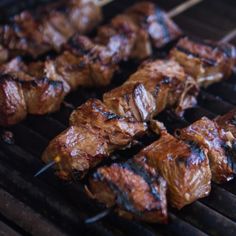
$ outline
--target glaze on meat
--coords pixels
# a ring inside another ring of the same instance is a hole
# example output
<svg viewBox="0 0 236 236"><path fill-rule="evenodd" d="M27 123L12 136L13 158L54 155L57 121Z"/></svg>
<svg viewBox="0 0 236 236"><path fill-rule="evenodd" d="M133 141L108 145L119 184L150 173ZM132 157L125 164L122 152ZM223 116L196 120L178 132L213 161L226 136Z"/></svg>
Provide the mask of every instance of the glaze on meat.
<svg viewBox="0 0 236 236"><path fill-rule="evenodd" d="M76 110L72 114L70 118L70 127L51 141L48 146L43 155L43 161L47 163L52 161L59 157L60 159L56 166L56 173L60 178L67 179L71 179L75 175L79 177L83 177L87 171L109 156L114 150L126 148L134 142L137 137L144 135L147 129L146 125L144 123L135 121L131 119L119 117L107 108L105 106L102 102L96 99L90 99Z"/></svg>
<svg viewBox="0 0 236 236"><path fill-rule="evenodd" d="M100 8L93 1L75 0L71 0L66 4L59 4L59 6L51 7L49 6L32 13L28 11L24 11L18 15L15 16L10 24L4 25L0 27L0 62L2 63L18 55L26 55L35 58L51 50L60 50L62 45L76 32L85 33L90 31L100 22L102 17ZM63 12L59 9L64 7Z"/></svg>
<svg viewBox="0 0 236 236"><path fill-rule="evenodd" d="M155 61L145 63L133 74L129 78L124 84L104 94L103 99L105 104L116 113L123 116L135 118L137 120L149 120L166 108L170 107L175 108L178 113L189 107L193 106L196 102L195 98L199 89L192 78L186 75L182 67L177 62L170 60L157 60Z"/></svg>
<svg viewBox="0 0 236 236"><path fill-rule="evenodd" d="M89 181L89 191L93 198L109 207L114 206L118 215L130 219L135 219L153 223L166 223L167 219L166 182L155 169L147 165L145 158L132 159L120 164L111 164L113 165L99 168L92 176Z"/></svg>
<svg viewBox="0 0 236 236"><path fill-rule="evenodd" d="M220 43L207 40L199 40L191 38L186 37L179 40L176 46L172 49L170 53L170 57L180 63L184 68L185 72L193 77L197 82L201 86L207 87L213 83L226 79L231 75L235 61L236 55L236 51L235 47L229 44L225 43Z"/></svg>
<svg viewBox="0 0 236 236"><path fill-rule="evenodd" d="M235 146L236 138L229 135L227 131L219 126L215 121L212 121L205 117L204 117L185 128L181 130L178 130L178 137L183 140L195 142L201 147L207 150L208 156L210 162L210 166L212 174L212 180L217 183L222 183L228 181L232 179L235 173L235 153L236 155Z"/></svg>

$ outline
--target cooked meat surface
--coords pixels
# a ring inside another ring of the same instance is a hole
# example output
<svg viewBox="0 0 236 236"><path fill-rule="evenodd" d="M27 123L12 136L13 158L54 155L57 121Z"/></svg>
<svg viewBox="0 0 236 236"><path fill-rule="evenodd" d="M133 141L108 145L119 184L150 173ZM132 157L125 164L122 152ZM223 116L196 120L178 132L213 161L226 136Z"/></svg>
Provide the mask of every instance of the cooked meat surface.
<svg viewBox="0 0 236 236"><path fill-rule="evenodd" d="M180 39L176 46L172 49L170 53L170 57L175 60L183 66L187 74L188 74L195 78L198 84L205 87L211 84L222 80L227 78L231 75L232 71L235 61L236 55L236 51L235 47L229 44L225 43L219 43L206 40L199 40L191 38L187 37Z"/></svg>
<svg viewBox="0 0 236 236"><path fill-rule="evenodd" d="M92 176L89 181L89 187L90 195L98 201L106 205L106 207L115 207L115 211L121 216L126 218L142 220L147 222L156 223L167 223L167 213L166 190L166 182L155 169L147 165L145 158L141 159L126 160L126 162L118 164L111 164L113 165L99 168Z"/></svg>
<svg viewBox="0 0 236 236"><path fill-rule="evenodd" d="M70 0L64 8L63 12L59 9L64 6L59 5L58 7L45 9L32 13L28 11L24 11L18 15L15 16L10 24L1 26L0 29L0 51L0 62L4 62L18 55L24 55L31 56L35 58L51 50L60 50L62 45L76 32L83 33L91 31L101 20L101 10L93 1L75 0Z"/></svg>
<svg viewBox="0 0 236 236"><path fill-rule="evenodd" d="M193 79L185 74L184 70L177 62L170 60L157 60L145 63L133 74L129 78L124 84L104 94L103 99L106 105L117 114L127 117L132 117L138 120L149 120L156 115L168 107L174 107L178 112L192 106L196 102L195 99L198 89Z"/></svg>
<svg viewBox="0 0 236 236"><path fill-rule="evenodd" d="M222 128L214 121L212 121L205 117L203 117L186 128L182 129L177 132L179 138L187 141L191 141L197 143L201 147L207 150L208 156L210 162L210 166L212 174L212 180L217 183L221 183L232 179L235 173L236 169L236 157L235 159L236 151L235 146L236 138L228 135L228 132Z"/></svg>
<svg viewBox="0 0 236 236"><path fill-rule="evenodd" d="M18 59L14 59L0 68L0 104L1 102L0 111L0 125L6 126L14 124L19 122L26 117L27 114L43 114L55 111L59 109L61 103L68 91L61 81L52 79L44 76L43 63L38 62L27 65L23 63Z"/></svg>
<svg viewBox="0 0 236 236"><path fill-rule="evenodd" d="M65 131L52 140L43 155L43 160L47 163L56 159L60 159L56 166L56 172L61 178L68 179L72 178L75 173L78 177L83 177L87 171L109 156L114 150L126 148L135 141L136 138L145 134L147 128L145 124L141 122L134 121L131 119L119 117L108 109L105 106L101 101L94 99L90 99L71 114L70 122L71 126Z"/></svg>
<svg viewBox="0 0 236 236"><path fill-rule="evenodd" d="M157 48L163 47L163 46L177 38L181 35L181 31L175 23L169 18L165 12L153 3L151 2L142 2L142 1L127 9L126 14L131 18L132 18L135 23L139 26L146 32L147 32L152 44Z"/></svg>
<svg viewBox="0 0 236 236"><path fill-rule="evenodd" d="M196 143L192 142L186 143L174 137L166 132L162 132L160 139L143 149L135 158L146 158L148 165L154 167L167 182L167 193L168 199L171 205L179 209L188 204L189 204L198 199L206 196L209 194L211 187L211 173L207 156L206 150L200 148Z"/></svg>
<svg viewBox="0 0 236 236"><path fill-rule="evenodd" d="M219 126L232 134L232 136L236 137L236 109L234 109L224 115L216 117L215 121L216 121Z"/></svg>

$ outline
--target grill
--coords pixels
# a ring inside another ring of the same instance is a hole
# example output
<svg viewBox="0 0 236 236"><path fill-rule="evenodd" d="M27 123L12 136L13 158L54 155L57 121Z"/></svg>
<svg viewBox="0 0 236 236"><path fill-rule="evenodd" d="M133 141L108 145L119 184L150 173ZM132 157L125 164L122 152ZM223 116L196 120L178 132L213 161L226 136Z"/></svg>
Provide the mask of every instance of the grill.
<svg viewBox="0 0 236 236"><path fill-rule="evenodd" d="M111 86L102 90L92 89L81 89L69 95L60 111L54 114L40 117L30 116L22 123L8 129L14 133L15 144L10 144L2 139L0 145L0 235L93 235L159 235L236 235L236 179L224 185L212 184L212 190L210 196L194 203L180 211L169 209L170 222L166 225L150 224L124 220L111 213L100 221L92 224L85 224L84 219L95 215L103 210L103 208L87 198L83 191L83 183L64 183L58 179L49 171L38 178L33 178L34 173L43 165L40 159L41 154L50 139L66 128L69 115L72 110L71 105L76 106L80 105L90 97L100 98L104 92L122 83L126 77L136 69L138 63L132 62L122 64L122 73L116 75ZM205 0L186 11L175 17L176 23L189 35L220 40L236 28L235 1L231 0L226 1L220 0L211 1ZM167 112L160 114L157 118L165 123L170 132L175 128L185 126L203 116L213 118L217 115L225 113L236 106L236 76L232 76L232 78L222 83L216 84L201 92L198 99L198 106L188 110L182 121ZM4 12L7 17L25 7L33 7L36 1L28 0L26 1L1 1L0 6L1 12ZM105 22L113 16L136 1L113 1L104 7ZM158 0L158 4L164 9L168 11L182 2L181 0ZM129 157L138 150L120 151L114 156L125 158ZM167 52L171 45L167 45L157 56L163 56ZM236 45L236 35L230 41ZM36 3L43 3L48 2L44 0ZM146 145L151 140L145 140ZM2 134L7 130L1 129Z"/></svg>

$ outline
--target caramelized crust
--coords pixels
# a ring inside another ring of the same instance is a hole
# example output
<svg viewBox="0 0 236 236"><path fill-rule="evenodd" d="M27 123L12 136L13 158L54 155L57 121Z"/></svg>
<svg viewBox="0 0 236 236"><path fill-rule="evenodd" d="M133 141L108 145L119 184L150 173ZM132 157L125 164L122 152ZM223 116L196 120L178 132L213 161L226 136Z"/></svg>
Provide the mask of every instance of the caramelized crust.
<svg viewBox="0 0 236 236"><path fill-rule="evenodd" d="M232 136L236 137L236 109L234 109L224 115L216 117L215 121L216 121L219 126L229 132L231 132Z"/></svg>
<svg viewBox="0 0 236 236"><path fill-rule="evenodd" d="M137 160L129 160L124 163L118 164L113 164L110 166L102 167L97 170L89 180L89 188L90 192L95 199L109 207L115 206L115 209L120 216L130 219L136 219L153 223L167 223L166 181L152 168L147 165L145 159L139 159Z"/></svg>
<svg viewBox="0 0 236 236"><path fill-rule="evenodd" d="M136 73L132 74L128 80L122 85L104 94L103 99L105 104L116 113L122 116L135 118L137 120L149 120L156 115L168 107L174 107L179 112L195 104L195 97L198 90L194 81L186 75L182 67L174 61L168 60L156 60L142 65L137 71Z"/></svg>
<svg viewBox="0 0 236 236"><path fill-rule="evenodd" d="M179 138L184 140L191 141L195 142L201 147L207 150L210 163L210 166L212 174L212 178L214 182L221 183L227 181L233 178L233 173L234 175L236 169L235 166L235 144L236 138L230 138L225 130L219 127L216 122L212 121L205 117L204 117L185 128L177 132Z"/></svg>
<svg viewBox="0 0 236 236"><path fill-rule="evenodd" d="M15 16L11 24L2 26L0 29L0 47L4 50L0 50L0 62L3 62L17 55L28 55L35 58L51 50L60 50L62 45L76 32L83 33L91 31L101 20L101 10L93 1L75 0L70 0L63 12L60 10L61 6L53 8L48 7L35 12L34 14L28 11L24 11L18 15Z"/></svg>
<svg viewBox="0 0 236 236"><path fill-rule="evenodd" d="M94 99L90 99L71 114L70 122L71 126L67 130L60 134L52 140L43 155L43 160L47 163L54 160L59 156L61 161L56 164L56 172L61 178L68 179L72 178L74 173L80 177L83 177L87 171L109 156L114 150L126 148L138 137L144 135L147 129L146 125L140 122L136 122L126 118L122 118L116 115L106 108L101 101Z"/></svg>
<svg viewBox="0 0 236 236"><path fill-rule="evenodd" d="M178 140L166 132L162 132L161 138L144 149L134 158L146 158L148 165L156 169L167 182L167 187L168 199L171 205L179 209L193 202L198 199L206 196L209 194L211 187L211 173L208 159L206 155L206 151L197 146L195 143L185 143L182 141Z"/></svg>
<svg viewBox="0 0 236 236"><path fill-rule="evenodd" d="M162 47L171 41L172 41L177 38L181 35L181 32L177 25L171 20L163 10L158 7L153 3L149 2L139 2L127 10L126 13L129 17L133 19L134 22L146 32L147 32L150 39L154 47L158 48Z"/></svg>
<svg viewBox="0 0 236 236"><path fill-rule="evenodd" d="M227 78L231 75L235 60L236 56L236 52L235 47L229 44L223 43L218 43L206 40L205 41L201 40L192 39L186 37L181 39L180 39L175 48L170 51L170 57L180 63L188 74L195 78L198 84L205 87L211 84L222 80Z"/></svg>
<svg viewBox="0 0 236 236"><path fill-rule="evenodd" d="M27 65L23 63L18 59L14 59L0 68L0 92L1 96L0 100L2 105L0 108L0 112L1 116L0 121L0 125L6 126L14 124L19 122L25 118L27 114L43 114L55 111L59 109L61 103L68 91L65 87L61 81L49 78L44 75L43 67L43 63L38 62Z"/></svg>
<svg viewBox="0 0 236 236"><path fill-rule="evenodd" d="M145 31L131 19L129 15L124 14L120 14L111 20L110 24L102 26L98 29L98 33L96 38L96 42L104 45L108 45L108 48L113 51L117 51L118 58L122 58L122 60L126 60L132 58L143 59L151 55L152 51L150 42L147 31Z"/></svg>

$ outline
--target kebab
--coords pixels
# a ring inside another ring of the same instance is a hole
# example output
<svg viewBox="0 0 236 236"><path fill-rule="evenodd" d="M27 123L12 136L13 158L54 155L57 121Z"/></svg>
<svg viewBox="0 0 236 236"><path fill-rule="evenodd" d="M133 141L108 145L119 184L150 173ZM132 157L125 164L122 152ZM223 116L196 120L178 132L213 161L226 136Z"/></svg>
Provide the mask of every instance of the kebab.
<svg viewBox="0 0 236 236"><path fill-rule="evenodd" d="M60 1L59 4L49 5L32 12L26 10L17 15L7 24L0 26L0 64L18 55L31 56L32 58L36 58L41 55L53 50L59 51L64 43L66 43L73 34L77 32L84 34L90 32L102 19L101 7L103 3L102 1L98 6L95 1L73 0L69 0L66 4L65 1Z"/></svg>
<svg viewBox="0 0 236 236"><path fill-rule="evenodd" d="M122 217L156 223L156 222L163 223L167 222L167 200L174 207L180 209L186 205L200 198L206 197L210 193L211 187L211 180L220 183L230 180L236 173L236 136L232 136L236 131L236 126L234 122L236 111L234 110L224 116L217 118L213 121L204 117L192 124L186 128L178 130L175 137L171 135L157 122L156 128L159 128L160 138L139 152L134 158L122 163L115 163L111 165L98 168L89 179L89 186L87 189L89 196L108 207L115 207L115 211Z"/></svg>
<svg viewBox="0 0 236 236"><path fill-rule="evenodd" d="M223 168L224 174L232 176L234 173L234 168L232 164L234 159L234 137L216 124L210 120L206 120L205 126L199 127L202 133L199 139L188 138L181 140L170 135L165 131L161 130L161 139L157 141L145 149L138 155L127 163L121 165L117 164L113 164L111 168L109 167L100 168L93 177L90 183L90 195L108 206L117 205L119 214L126 217L149 221L150 222L165 222L167 218L166 201L165 192L167 191L171 204L177 208L181 208L186 205L201 197L207 196L210 190L210 185L211 177L215 182L222 173L214 170L214 166L218 164L218 170L222 164L220 155L210 155L210 151L215 141L210 139L214 135L220 144L216 146L224 156L224 160L230 160L227 165L228 168ZM171 107L178 107L184 101L193 101L189 98L194 97L195 85L190 89L187 85L181 88L188 88L186 93L182 93L175 90L170 86L171 83L178 84L176 81L183 81L187 84L193 84L198 81L190 77L185 74L185 80L181 80L184 70L176 61L170 60L156 60L158 61L144 63L135 74L131 76L127 82L119 88L114 90L114 101L118 101L114 107L111 98L111 91L104 95L104 102L108 96L106 107L110 106L114 110L121 116L138 122L149 121L153 123L152 119L158 112L157 107L161 108L159 112L169 105ZM74 148L80 153L82 148L79 150L72 144L67 146L69 134L64 136L59 135L50 143L43 156L43 160L47 162L56 164L56 171L58 176L66 170L66 180L71 174L74 168L67 162L69 167L67 170L62 166L58 167L60 163L58 160L62 153L67 155L66 161L71 158L71 153L75 153ZM202 141L206 135L206 129L210 134L208 142L212 142L210 146L205 145ZM59 151L55 145L59 140L63 140L58 147L63 147L63 152ZM150 82L150 78L158 83L151 86L147 86ZM157 78L150 76L149 80L145 83L148 74L157 76ZM144 87L133 92L139 84ZM235 59L232 47L231 60ZM71 148L69 154L65 151L67 147ZM176 172L172 177L172 171L173 167ZM76 125L82 125L80 119ZM173 157L167 155L170 150ZM164 96L157 96L160 91ZM161 150L160 159L157 153ZM156 130L156 126L152 126L152 130ZM122 93L123 88L128 89ZM180 190L178 183L182 184ZM177 146L181 147L176 152ZM152 88L158 88L157 92ZM232 155L226 154L226 150ZM165 82L166 78L168 78L168 83ZM178 74L180 80L176 79ZM182 94L186 95L184 100ZM100 191L102 187L105 191ZM50 150L54 150L53 154Z"/></svg>
<svg viewBox="0 0 236 236"><path fill-rule="evenodd" d="M43 114L55 111L59 108L61 102L68 92L75 89L79 86L104 86L109 84L113 75L118 69L117 63L132 58L143 59L151 54L151 43L155 47L160 47L168 41L172 40L180 35L180 31L176 25L169 19L165 13L157 8L153 3L146 2L137 4L125 12L113 18L109 24L99 28L97 35L93 41L88 38L77 34L70 39L63 47L63 53L54 59L49 59L42 62L34 62L27 64L18 59L14 59L1 67L0 93L1 97L0 124L5 126L15 124L25 118L27 114ZM150 33L150 29L158 26L160 29L158 38ZM30 103L31 97L35 97L33 106L27 106ZM53 90L51 85L53 85L58 89ZM45 104L52 104L49 106L41 107ZM39 85L43 84L43 91ZM158 15L155 14L158 9ZM33 72L31 68L35 68Z"/></svg>
<svg viewBox="0 0 236 236"><path fill-rule="evenodd" d="M103 101L106 108L110 110L115 114L121 117L125 117L133 120L137 122L145 122L150 121L158 114L166 108L170 108L170 107L180 113L185 109L192 106L196 103L195 97L196 98L198 90L197 81L193 78L185 73L184 68L175 61L170 59L168 60L158 60L144 63L123 85L104 94ZM86 141L84 145L77 148L77 142L68 140L72 138L69 127L69 129L63 133L58 135L49 145L43 155L44 162L49 163L56 162L56 174L60 176L62 175L69 179L71 178L71 173L74 171L85 172L96 165L77 165L75 169L70 163L77 159L70 153L83 153L86 148ZM71 125L82 126L80 119L76 122L76 114L81 112L80 108L78 112L73 112L70 120L72 120ZM234 50L231 45L232 54L226 54L234 61ZM85 160L87 153L84 157L80 156L78 162ZM67 164L61 166L62 160L66 160ZM105 155L103 159L107 158L110 155ZM88 123L91 121L85 116ZM97 165L96 154L94 158ZM222 48L224 48L224 44L220 44ZM107 126L101 125L99 126L104 128ZM225 46L228 50L228 43ZM223 54L226 52L222 51L220 52ZM216 49L210 48L215 51Z"/></svg>
<svg viewBox="0 0 236 236"><path fill-rule="evenodd" d="M143 127L148 125L142 120L138 120L133 117L125 117L113 112L113 107L99 101L100 106L95 106L93 102L89 101L82 105L71 114L70 121L70 127L52 141L50 143L43 155L43 159L46 163L56 161L56 173L60 176L67 176L63 179L70 179L73 172L79 172L82 177L90 168L95 166L97 162L105 159L115 150L131 145L135 138L131 134L128 128L130 122L141 128L139 128L138 134L142 135L148 130ZM184 102L190 96L196 93L195 86L192 90L188 88L188 92L185 92L186 86L183 85L188 81L188 79L183 69L176 61L157 60L152 62L149 62L142 66L135 74L131 75L128 81L134 77L137 78L138 72L142 81L144 72L149 73L152 77L146 77L146 83L149 84L150 78L152 79L154 88L159 86L163 93L169 93L174 85L178 85L178 89L183 91L185 95L185 99L182 95L182 93L178 93L166 102L165 106L174 105L178 106L179 101ZM145 89L145 82L137 89L134 99L141 102L136 104L141 104L142 99L145 99L144 102L150 98L153 103L158 105L158 97L152 97L152 90L145 96L140 96L141 92ZM97 146L96 151L91 153L94 149L88 148L91 141L97 139L89 137L86 139L85 137L81 138L83 142L78 138L81 136L88 136L90 133L100 137L102 142L97 145L93 144L93 147ZM116 127L109 123L117 122L124 119L127 119L122 124L118 123L119 130L110 131ZM123 135L128 135L128 138L124 145L114 145L114 142L123 143ZM97 149L102 146L102 144L106 145L105 154L103 149ZM79 131L79 127L83 127L85 126L92 127ZM167 85L165 80L168 75L169 81ZM151 119L155 112L147 116ZM135 108L138 105L134 105L131 101L131 106ZM71 165L71 161L78 164L74 165ZM54 157L60 157L60 161L56 158ZM153 89L151 85L148 89ZM111 113L113 115L106 116ZM90 164L83 164L88 163L88 159ZM97 156L101 157L100 160ZM95 112L95 115L91 115Z"/></svg>

